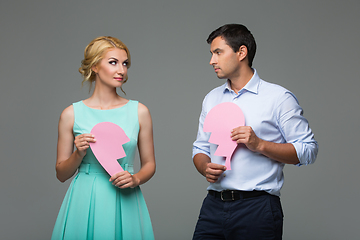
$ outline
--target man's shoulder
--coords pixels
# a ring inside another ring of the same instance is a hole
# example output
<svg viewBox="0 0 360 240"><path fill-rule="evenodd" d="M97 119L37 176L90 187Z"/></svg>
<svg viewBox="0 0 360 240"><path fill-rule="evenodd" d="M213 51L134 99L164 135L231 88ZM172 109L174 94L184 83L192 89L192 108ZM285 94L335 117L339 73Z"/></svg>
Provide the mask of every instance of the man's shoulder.
<svg viewBox="0 0 360 240"><path fill-rule="evenodd" d="M213 89L207 94L205 98L209 96L218 95L219 95L223 94L226 87L227 83L225 83Z"/></svg>
<svg viewBox="0 0 360 240"><path fill-rule="evenodd" d="M294 99L297 103L298 101L296 97L295 94L286 88L278 84L265 81L266 80L261 80L259 87L259 95L268 99L271 99L279 104L285 100Z"/></svg>
<svg viewBox="0 0 360 240"><path fill-rule="evenodd" d="M203 107L205 107L205 109L210 108L221 102L224 96L226 87L226 83L213 89L207 94L206 95L203 100Z"/></svg>
<svg viewBox="0 0 360 240"><path fill-rule="evenodd" d="M262 93L268 93L274 95L280 95L289 94L293 95L293 93L291 91L284 87L278 84L266 81L261 79L260 81L259 88L259 92Z"/></svg>
<svg viewBox="0 0 360 240"><path fill-rule="evenodd" d="M290 90L288 90L284 87L278 84L266 81L262 79L260 81L260 87L264 88L265 89L280 91L284 92L288 91Z"/></svg>

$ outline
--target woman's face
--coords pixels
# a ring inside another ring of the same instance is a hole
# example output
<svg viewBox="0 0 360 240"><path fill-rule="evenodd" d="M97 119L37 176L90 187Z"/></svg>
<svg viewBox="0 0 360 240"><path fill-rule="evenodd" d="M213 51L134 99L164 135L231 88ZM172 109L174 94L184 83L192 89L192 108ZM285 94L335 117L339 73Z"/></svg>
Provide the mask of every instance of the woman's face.
<svg viewBox="0 0 360 240"><path fill-rule="evenodd" d="M96 74L95 82L100 84L104 84L113 87L121 87L123 83L127 76L128 64L128 59L126 51L122 49L114 48L109 50L104 54L103 58L97 65L93 67L93 71L98 74Z"/></svg>

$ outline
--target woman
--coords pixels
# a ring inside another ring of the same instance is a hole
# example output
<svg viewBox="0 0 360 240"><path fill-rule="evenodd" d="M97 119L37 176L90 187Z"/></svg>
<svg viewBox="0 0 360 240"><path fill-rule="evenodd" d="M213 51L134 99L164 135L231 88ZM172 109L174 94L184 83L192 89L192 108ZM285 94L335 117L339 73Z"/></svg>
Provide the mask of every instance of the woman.
<svg viewBox="0 0 360 240"><path fill-rule="evenodd" d="M83 77L85 82L95 83L93 94L88 99L74 103L63 111L59 119L56 171L58 179L63 182L70 178L77 172L64 198L51 239L154 239L153 232L148 211L139 186L149 180L155 173L155 164L152 123L150 113L146 106L136 101L125 99L117 94L116 89L124 84L128 80L127 71L131 64L129 50L120 40L112 37L97 37L85 49L82 65L79 70ZM130 141L121 146L125 149L126 156L118 160L124 171L115 174L111 177L98 162L89 145L96 142L96 136L90 134L92 127L101 122L111 122L116 124L124 130ZM140 170L134 174L133 169L133 163L136 147L138 147L141 165ZM75 152L73 148L74 142L76 147Z"/></svg>

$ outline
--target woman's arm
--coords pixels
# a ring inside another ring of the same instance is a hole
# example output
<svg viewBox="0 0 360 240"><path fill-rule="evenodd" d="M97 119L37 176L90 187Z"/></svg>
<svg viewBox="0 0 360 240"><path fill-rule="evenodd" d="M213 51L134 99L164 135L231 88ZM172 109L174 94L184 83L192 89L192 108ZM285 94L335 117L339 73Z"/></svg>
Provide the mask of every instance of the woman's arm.
<svg viewBox="0 0 360 240"><path fill-rule="evenodd" d="M109 180L114 182L112 184L121 188L135 187L142 184L146 182L154 175L156 168L153 137L153 132L152 121L150 113L147 107L139 102L138 111L139 121L140 127L138 139L138 144L141 166L140 171L132 175L126 171L113 175Z"/></svg>
<svg viewBox="0 0 360 240"><path fill-rule="evenodd" d="M57 152L56 169L57 177L61 182L65 182L66 180L70 178L74 175L82 160L86 153L86 150L89 146L89 142L95 142L94 137L90 134L83 134L76 137L74 142L74 139L73 130L72 132L74 121L74 115L73 106L71 105L65 109L62 113L60 117L58 128L58 137ZM74 152L74 143L77 148Z"/></svg>

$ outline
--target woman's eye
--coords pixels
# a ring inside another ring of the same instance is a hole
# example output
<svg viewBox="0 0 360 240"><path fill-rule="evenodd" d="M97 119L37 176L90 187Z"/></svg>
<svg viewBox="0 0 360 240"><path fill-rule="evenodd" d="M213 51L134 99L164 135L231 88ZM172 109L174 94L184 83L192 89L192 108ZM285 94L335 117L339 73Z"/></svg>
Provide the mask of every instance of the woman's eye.
<svg viewBox="0 0 360 240"><path fill-rule="evenodd" d="M112 65L116 65L116 61L110 61L109 63Z"/></svg>
<svg viewBox="0 0 360 240"><path fill-rule="evenodd" d="M123 66L128 66L128 62L123 62Z"/></svg>

